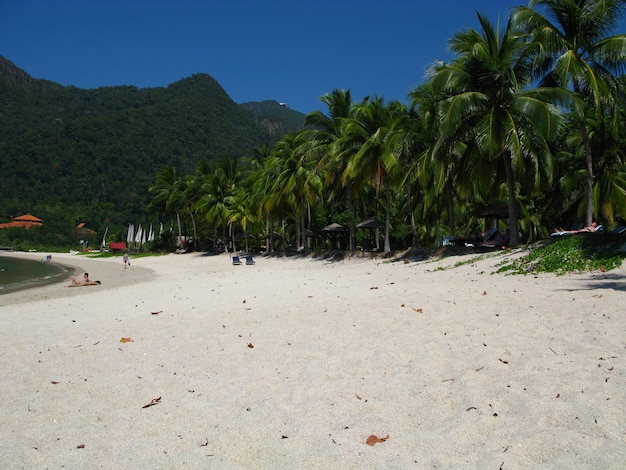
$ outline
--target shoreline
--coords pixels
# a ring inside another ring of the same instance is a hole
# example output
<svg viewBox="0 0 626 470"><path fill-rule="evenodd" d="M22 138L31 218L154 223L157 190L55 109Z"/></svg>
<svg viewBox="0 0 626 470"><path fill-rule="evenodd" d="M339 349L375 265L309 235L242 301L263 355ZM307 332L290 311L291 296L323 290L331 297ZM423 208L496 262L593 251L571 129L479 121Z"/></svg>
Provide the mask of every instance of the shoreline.
<svg viewBox="0 0 626 470"><path fill-rule="evenodd" d="M256 265L232 265L230 256L191 254L131 259L132 268L124 271L121 257L91 260L79 257L80 267L105 283L101 287L57 288L55 294L0 307L0 379L4 392L0 395L1 459L19 468L51 467L172 468L185 464L193 468L623 468L626 464L624 441L626 398L626 317L622 314L626 267L606 273L524 276L490 275L505 255L474 261L472 255L420 262L357 258L346 260L331 259L255 257ZM370 447L366 442L371 435L389 439Z"/></svg>
<svg viewBox="0 0 626 470"><path fill-rule="evenodd" d="M129 283L147 282L154 279L154 274L147 268L132 266L124 271L122 257L108 258L90 258L84 255L76 255L68 253L53 253L53 262L74 271L60 281L55 281L1 294L0 301L3 305L10 305L18 303L52 299L80 295L85 291L114 289ZM65 288L70 282L70 276L74 276L89 271L91 279L103 281L101 286L87 286L72 288ZM43 252L26 252L12 251L10 252L2 252L2 256L37 261L41 259ZM123 273L128 270L128 274Z"/></svg>

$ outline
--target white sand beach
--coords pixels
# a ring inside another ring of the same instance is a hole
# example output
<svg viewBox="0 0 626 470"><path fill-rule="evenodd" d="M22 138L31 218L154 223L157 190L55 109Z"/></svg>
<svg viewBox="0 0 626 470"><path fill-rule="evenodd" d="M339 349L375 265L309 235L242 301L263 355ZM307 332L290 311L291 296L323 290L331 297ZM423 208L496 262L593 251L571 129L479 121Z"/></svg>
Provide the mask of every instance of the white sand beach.
<svg viewBox="0 0 626 470"><path fill-rule="evenodd" d="M491 275L501 256L453 267L475 254L429 262L394 262L363 258L332 261L307 258L255 258L257 264L233 266L228 257L191 254L131 259L132 267L124 271L122 257L97 261L69 255L54 255L55 261L78 266L103 285L67 289L60 284L0 296L0 458L3 468L268 468L358 469L369 468L469 468L492 469L549 468L626 469L626 268L604 273L528 276ZM365 443L370 435L389 439L371 446Z"/></svg>

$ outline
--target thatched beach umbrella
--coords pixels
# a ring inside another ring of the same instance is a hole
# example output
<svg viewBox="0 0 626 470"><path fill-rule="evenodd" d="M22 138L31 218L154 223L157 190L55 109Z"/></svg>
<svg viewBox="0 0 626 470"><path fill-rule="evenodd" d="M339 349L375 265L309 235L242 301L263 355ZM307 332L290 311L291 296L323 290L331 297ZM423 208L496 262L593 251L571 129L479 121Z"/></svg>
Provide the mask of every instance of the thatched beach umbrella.
<svg viewBox="0 0 626 470"><path fill-rule="evenodd" d="M497 203L492 203L479 208L472 213L473 216L481 218L506 219L509 217L508 208L508 204L501 202L495 202Z"/></svg>
<svg viewBox="0 0 626 470"><path fill-rule="evenodd" d="M385 224L381 221L375 218L371 218L362 221L357 224L355 228L362 228L369 229L384 228Z"/></svg>
<svg viewBox="0 0 626 470"><path fill-rule="evenodd" d="M348 231L348 229L337 223L331 223L322 229L323 231L330 232L344 232Z"/></svg>

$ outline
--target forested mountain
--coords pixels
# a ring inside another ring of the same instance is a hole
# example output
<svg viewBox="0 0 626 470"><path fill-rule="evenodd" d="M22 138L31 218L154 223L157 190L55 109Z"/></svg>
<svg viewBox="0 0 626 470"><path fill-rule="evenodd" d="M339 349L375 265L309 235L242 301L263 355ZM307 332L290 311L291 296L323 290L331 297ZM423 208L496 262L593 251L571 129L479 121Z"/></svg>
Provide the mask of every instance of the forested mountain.
<svg viewBox="0 0 626 470"><path fill-rule="evenodd" d="M97 231L109 223L121 226L146 215L146 206L149 200L148 187L154 183L156 173L170 163L182 173L192 173L199 161L241 157L250 154L253 148L279 140L286 131L297 130L297 125L285 125L280 116L263 116L261 111L254 113L233 102L219 84L207 74L197 74L161 88L140 89L133 86L122 86L84 89L33 78L0 55L0 222L7 221L12 214L32 213L43 219L45 224L72 226L81 221Z"/></svg>
<svg viewBox="0 0 626 470"><path fill-rule="evenodd" d="M241 103L241 106L253 113L258 123L268 130L272 134L282 135L289 132L296 132L304 127L305 114L290 109L287 103L280 103L274 100L268 100L260 102L253 102Z"/></svg>

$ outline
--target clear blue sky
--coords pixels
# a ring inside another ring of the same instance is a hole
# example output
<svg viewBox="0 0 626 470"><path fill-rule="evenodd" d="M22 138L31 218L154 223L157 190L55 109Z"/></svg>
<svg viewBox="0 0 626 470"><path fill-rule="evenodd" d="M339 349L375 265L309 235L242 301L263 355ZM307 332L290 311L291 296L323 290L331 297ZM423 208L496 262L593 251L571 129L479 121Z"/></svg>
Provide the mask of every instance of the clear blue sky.
<svg viewBox="0 0 626 470"><path fill-rule="evenodd" d="M133 85L141 88L163 86L196 73L207 73L217 80L236 103L273 99L288 103L291 108L306 113L316 109L327 111L318 98L336 88L350 89L355 101L371 94L407 102L406 94L423 81L426 68L436 59L448 59L447 42L457 31L478 26L476 11L487 14L492 21L506 20L513 6L527 3L522 0L385 0L323 0L204 0L0 0L0 54L34 77L83 88L123 85Z"/></svg>

